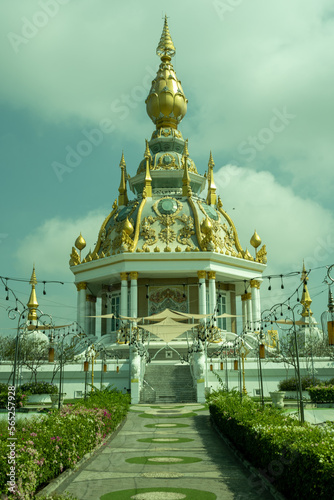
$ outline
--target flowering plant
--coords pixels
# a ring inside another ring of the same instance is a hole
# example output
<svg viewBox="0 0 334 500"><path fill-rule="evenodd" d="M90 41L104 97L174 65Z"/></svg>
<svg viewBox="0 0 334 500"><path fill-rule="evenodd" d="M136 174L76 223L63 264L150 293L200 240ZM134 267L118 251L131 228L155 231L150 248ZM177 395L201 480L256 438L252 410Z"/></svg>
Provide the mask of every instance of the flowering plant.
<svg viewBox="0 0 334 500"><path fill-rule="evenodd" d="M24 384L21 386L21 390L26 392L30 394L57 394L58 392L58 386L55 385L51 383L45 382L38 382L36 383L28 383Z"/></svg>

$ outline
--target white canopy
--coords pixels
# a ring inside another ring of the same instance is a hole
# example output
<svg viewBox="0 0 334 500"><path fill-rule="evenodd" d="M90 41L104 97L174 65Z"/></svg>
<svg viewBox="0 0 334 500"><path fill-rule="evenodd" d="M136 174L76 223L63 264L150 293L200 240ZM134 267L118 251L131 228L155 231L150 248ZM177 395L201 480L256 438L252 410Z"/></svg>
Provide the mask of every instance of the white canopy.
<svg viewBox="0 0 334 500"><path fill-rule="evenodd" d="M165 318L160 322L156 324L152 325L143 325L140 327L152 333L163 340L168 343L169 342L191 328L196 327L198 323L189 325L190 324L181 324L171 318Z"/></svg>

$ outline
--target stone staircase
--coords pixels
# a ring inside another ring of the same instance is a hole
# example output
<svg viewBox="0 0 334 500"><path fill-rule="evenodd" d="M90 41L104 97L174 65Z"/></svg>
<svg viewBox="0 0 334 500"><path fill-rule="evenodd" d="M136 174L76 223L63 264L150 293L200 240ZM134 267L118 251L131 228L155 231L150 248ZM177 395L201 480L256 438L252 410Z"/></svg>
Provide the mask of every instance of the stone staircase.
<svg viewBox="0 0 334 500"><path fill-rule="evenodd" d="M189 365L155 364L153 363L146 366L146 370L143 387L141 392L140 403L189 403L196 402L196 391L194 387Z"/></svg>

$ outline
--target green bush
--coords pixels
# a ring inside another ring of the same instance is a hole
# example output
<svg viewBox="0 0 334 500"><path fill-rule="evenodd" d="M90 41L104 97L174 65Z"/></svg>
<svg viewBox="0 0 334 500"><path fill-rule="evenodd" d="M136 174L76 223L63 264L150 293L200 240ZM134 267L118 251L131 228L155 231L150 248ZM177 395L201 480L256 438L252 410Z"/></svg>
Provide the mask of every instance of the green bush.
<svg viewBox="0 0 334 500"><path fill-rule="evenodd" d="M11 386L5 383L0 383L0 408L6 408L8 407L8 403L9 401L13 401L12 398L12 392L14 391L10 391ZM17 388L15 392L15 407L17 408L21 408L25 404L27 399L27 395L23 392L21 388Z"/></svg>
<svg viewBox="0 0 334 500"><path fill-rule="evenodd" d="M292 377L293 378L286 379L279 382L278 386L280 391L297 391L299 390L299 386L298 382L296 378ZM322 383L319 379L315 378L313 384L313 377L311 376L303 376L305 377L301 377L301 380L302 390L307 390L308 387Z"/></svg>
<svg viewBox="0 0 334 500"><path fill-rule="evenodd" d="M311 400L312 403L334 403L334 385L329 385L327 386L316 386L310 387L307 389L309 393Z"/></svg>
<svg viewBox="0 0 334 500"><path fill-rule="evenodd" d="M334 440L333 427L329 426L321 427L313 427L309 424L302 425L282 411L271 408L263 408L248 397L240 398L240 393L222 393L214 392L208 399L211 417L224 435L228 437L239 451L288 499L311 500L332 500L334 488ZM248 479L250 488L261 498L261 494L264 490L261 481L255 482L252 476Z"/></svg>
<svg viewBox="0 0 334 500"><path fill-rule="evenodd" d="M30 394L57 394L58 392L58 386L51 383L45 382L39 382L35 383L29 383L23 384L20 388L21 390L26 392Z"/></svg>
<svg viewBox="0 0 334 500"><path fill-rule="evenodd" d="M37 418L17 420L16 427L15 455L18 491L9 498L23 498L27 500L32 498L36 490L67 469L74 468L79 460L98 445L104 442L106 437L113 431L126 415L129 405L129 395L124 395L115 391L105 390L103 391L95 391L83 402L73 405L66 405L60 410L56 410ZM7 483L9 466L7 462L8 453L7 440L8 435L7 422L0 422L0 431L2 439L0 443L0 493L8 493Z"/></svg>

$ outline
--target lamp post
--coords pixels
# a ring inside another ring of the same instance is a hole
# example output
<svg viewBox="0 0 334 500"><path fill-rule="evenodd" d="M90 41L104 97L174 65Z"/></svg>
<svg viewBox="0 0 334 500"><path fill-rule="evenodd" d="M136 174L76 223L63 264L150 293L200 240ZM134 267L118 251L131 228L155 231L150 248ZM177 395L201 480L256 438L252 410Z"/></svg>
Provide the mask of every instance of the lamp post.
<svg viewBox="0 0 334 500"><path fill-rule="evenodd" d="M274 317L275 322L280 325L290 325L290 329L292 328L294 343L295 355L296 359L295 368L297 377L299 397L299 402L300 420L303 425L304 422L304 410L302 392L302 388L300 371L299 354L296 326L297 323L295 317L295 309L301 305L298 302L295 306L291 307L288 304L280 303L273 306L270 310L270 315ZM283 315L283 307L290 311L292 316L292 320L288 319L282 320L278 320L275 315L275 310L279 307L281 310L281 315Z"/></svg>

